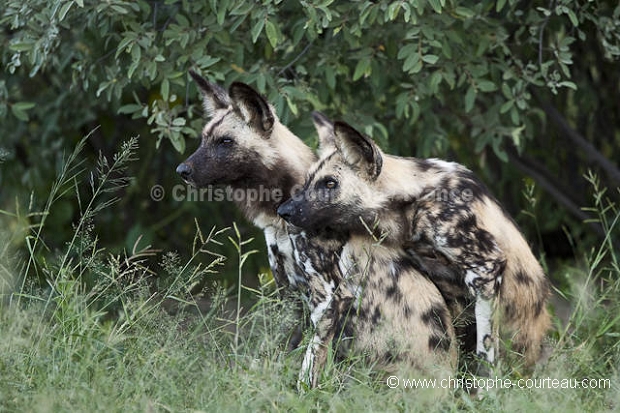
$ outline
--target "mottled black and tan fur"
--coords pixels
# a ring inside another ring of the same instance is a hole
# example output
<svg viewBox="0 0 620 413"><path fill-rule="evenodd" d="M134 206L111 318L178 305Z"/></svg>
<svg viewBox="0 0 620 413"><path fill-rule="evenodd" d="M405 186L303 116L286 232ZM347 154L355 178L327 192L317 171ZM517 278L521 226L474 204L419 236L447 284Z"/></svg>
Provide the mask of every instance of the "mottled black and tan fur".
<svg viewBox="0 0 620 413"><path fill-rule="evenodd" d="M454 272L435 275L444 295L458 294L458 288L446 291L445 287L462 285L476 301L477 353L491 363L495 360L496 336L493 332L492 320L495 316L494 305L500 309L500 327L506 331L514 349L524 354L526 363L531 366L539 359L543 338L550 324L546 306L549 294L549 283L542 269L516 225L482 183L465 166L435 159L426 160L385 155L374 142L342 121L334 124L334 150L326 152L311 169L303 190L290 204L295 212L295 219L289 219L293 224L310 231L348 230L351 234L367 235L369 227L387 248L404 248L415 261L432 250L457 269L458 279L452 279Z"/></svg>
<svg viewBox="0 0 620 413"><path fill-rule="evenodd" d="M295 236L291 230L297 261L307 275L309 303L311 317L315 330L305 355L299 380L312 387L316 386L330 347L338 358L350 355L361 356L378 371L394 373L403 369L432 377L453 373L457 360L457 342L449 309L437 287L426 277L417 270L417 264L403 251L385 247L368 236L359 236L336 231L309 234L305 231ZM278 210L288 218L293 218L286 213L288 200Z"/></svg>
<svg viewBox="0 0 620 413"><path fill-rule="evenodd" d="M331 346L339 357L348 354L362 355L379 370L388 372L406 368L434 375L454 371L457 355L457 341L454 330L452 316L445 300L435 285L419 271L420 264L400 248L387 248L367 234L361 235L331 227L323 231L300 232L290 231L297 263L307 276L309 304L315 331L305 355L300 380L314 387L326 360L328 350ZM325 136L333 134L330 122L320 114L314 113L314 120L321 139L321 150L325 151L331 145L325 142ZM278 212L288 220L296 221L295 197L279 206ZM447 274L452 271L441 264L423 260L426 267Z"/></svg>

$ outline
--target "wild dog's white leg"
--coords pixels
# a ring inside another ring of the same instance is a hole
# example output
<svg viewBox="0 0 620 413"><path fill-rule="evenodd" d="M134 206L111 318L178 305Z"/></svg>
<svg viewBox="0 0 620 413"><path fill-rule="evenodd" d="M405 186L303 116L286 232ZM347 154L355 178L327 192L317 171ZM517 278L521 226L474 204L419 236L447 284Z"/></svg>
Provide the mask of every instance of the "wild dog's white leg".
<svg viewBox="0 0 620 413"><path fill-rule="evenodd" d="M333 341L336 327L336 320L340 317L339 313L335 312L333 307L329 309L331 310L320 319L312 339L307 348L299 375L297 387L299 391L303 391L306 387L313 388L317 386L320 374L326 364L329 345L330 347Z"/></svg>
<svg viewBox="0 0 620 413"><path fill-rule="evenodd" d="M333 337L334 321L334 304L335 299L333 295L334 286L333 282L324 281L319 283L320 288L316 286L316 282L311 282L311 287L314 287L314 295L311 300L311 320L315 328L315 333L307 348L299 375L297 386L298 391L302 392L306 388L314 388L318 383L318 377L324 365L327 358L327 348L331 343ZM322 297L320 301L317 298Z"/></svg>
<svg viewBox="0 0 620 413"><path fill-rule="evenodd" d="M299 374L297 386L298 391L303 392L307 388L311 388L315 379L315 371L314 373L316 355L321 345L321 339L317 333L313 337L306 350L301 369Z"/></svg>
<svg viewBox="0 0 620 413"><path fill-rule="evenodd" d="M476 349L477 356L485 360L490 364L493 364L495 360L495 352L493 335L492 318L493 317L492 310L493 307L491 298L485 298L479 284L484 280L477 274L471 270L466 272L465 282L471 292L476 298L475 307L476 329L476 334L477 338Z"/></svg>
<svg viewBox="0 0 620 413"><path fill-rule="evenodd" d="M477 335L477 340L476 351L478 356L491 364L493 364L495 360L495 352L492 328L492 300L486 299L479 295L476 297L475 312Z"/></svg>

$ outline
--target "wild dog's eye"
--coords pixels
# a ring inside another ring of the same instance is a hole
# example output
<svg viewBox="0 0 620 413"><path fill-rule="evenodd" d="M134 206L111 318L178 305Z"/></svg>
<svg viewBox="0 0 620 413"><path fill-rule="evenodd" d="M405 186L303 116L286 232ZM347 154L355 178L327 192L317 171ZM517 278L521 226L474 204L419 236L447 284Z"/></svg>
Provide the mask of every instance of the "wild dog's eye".
<svg viewBox="0 0 620 413"><path fill-rule="evenodd" d="M333 189L337 187L338 186L338 182L336 180L329 178L324 181L324 184L325 188L329 189Z"/></svg>
<svg viewBox="0 0 620 413"><path fill-rule="evenodd" d="M217 143L219 144L228 145L232 144L233 142L232 138L228 137L229 136L224 136L219 139Z"/></svg>

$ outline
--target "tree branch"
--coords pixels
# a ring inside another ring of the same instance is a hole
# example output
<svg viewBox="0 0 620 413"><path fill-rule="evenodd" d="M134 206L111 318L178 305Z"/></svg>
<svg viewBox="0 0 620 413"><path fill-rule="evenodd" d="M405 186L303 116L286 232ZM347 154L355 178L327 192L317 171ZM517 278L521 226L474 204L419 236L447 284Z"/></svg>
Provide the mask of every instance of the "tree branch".
<svg viewBox="0 0 620 413"><path fill-rule="evenodd" d="M588 160L599 165L604 170L611 181L620 185L620 169L612 162L603 155L585 138L571 127L566 120L551 104L541 101L541 107L547 115L564 133L566 137L580 149L583 150Z"/></svg>
<svg viewBox="0 0 620 413"><path fill-rule="evenodd" d="M595 222L591 221L592 217L586 213L574 202L551 182L551 180L545 176L545 172L536 167L536 162L522 156L521 157L511 151L507 151L511 165L513 165L521 172L530 176L548 193L561 205L565 208L576 218L583 222L587 222L587 224L598 237L605 238L605 233L601 226Z"/></svg>
<svg viewBox="0 0 620 413"><path fill-rule="evenodd" d="M278 78L283 73L290 68L308 51L311 46L313 42L311 40L311 42L307 44L304 48L296 57L280 70L277 74Z"/></svg>

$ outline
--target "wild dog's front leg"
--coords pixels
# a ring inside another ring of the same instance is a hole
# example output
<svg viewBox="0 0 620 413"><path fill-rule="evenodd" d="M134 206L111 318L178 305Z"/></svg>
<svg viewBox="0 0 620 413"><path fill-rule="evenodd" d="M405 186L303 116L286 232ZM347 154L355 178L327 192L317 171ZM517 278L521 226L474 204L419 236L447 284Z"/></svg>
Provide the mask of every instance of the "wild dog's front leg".
<svg viewBox="0 0 620 413"><path fill-rule="evenodd" d="M318 380L327 360L328 346L333 342L333 333L334 329L330 329L331 331L324 338L319 334L314 334L314 335L306 350L298 380L298 390L303 391L305 387L314 388L318 386Z"/></svg>
<svg viewBox="0 0 620 413"><path fill-rule="evenodd" d="M336 290L327 303L317 307L318 311L312 313L317 316L320 312L320 308L325 308L319 318L312 317L316 324L315 333L307 348L299 378L298 387L301 391L304 386L316 387L321 373L326 365L327 357L330 347L339 355L345 354L348 350L349 340L352 336L352 330L355 324L353 307L354 303L354 298L346 288L341 288Z"/></svg>
<svg viewBox="0 0 620 413"><path fill-rule="evenodd" d="M316 321L315 333L307 347L298 380L298 389L302 390L306 387L315 388L318 384L318 380L327 360L327 356L329 347L332 343L337 325L338 311L339 306L336 298L332 298L326 305L319 319L312 318ZM318 314L313 311L313 316Z"/></svg>
<svg viewBox="0 0 620 413"><path fill-rule="evenodd" d="M316 361L317 354L321 348L321 341L319 336L316 333L313 337L306 350L299 375L297 386L299 391L303 391L307 387L314 387L316 384L316 380L318 365Z"/></svg>
<svg viewBox="0 0 620 413"><path fill-rule="evenodd" d="M311 320L315 328L315 332L306 350L298 380L298 388L300 391L307 387L313 388L317 386L319 377L327 359L327 355L328 347L332 342L336 326L336 322L338 315L338 299L334 294L335 284L317 277L311 279L309 284L311 293L310 301L311 315Z"/></svg>

